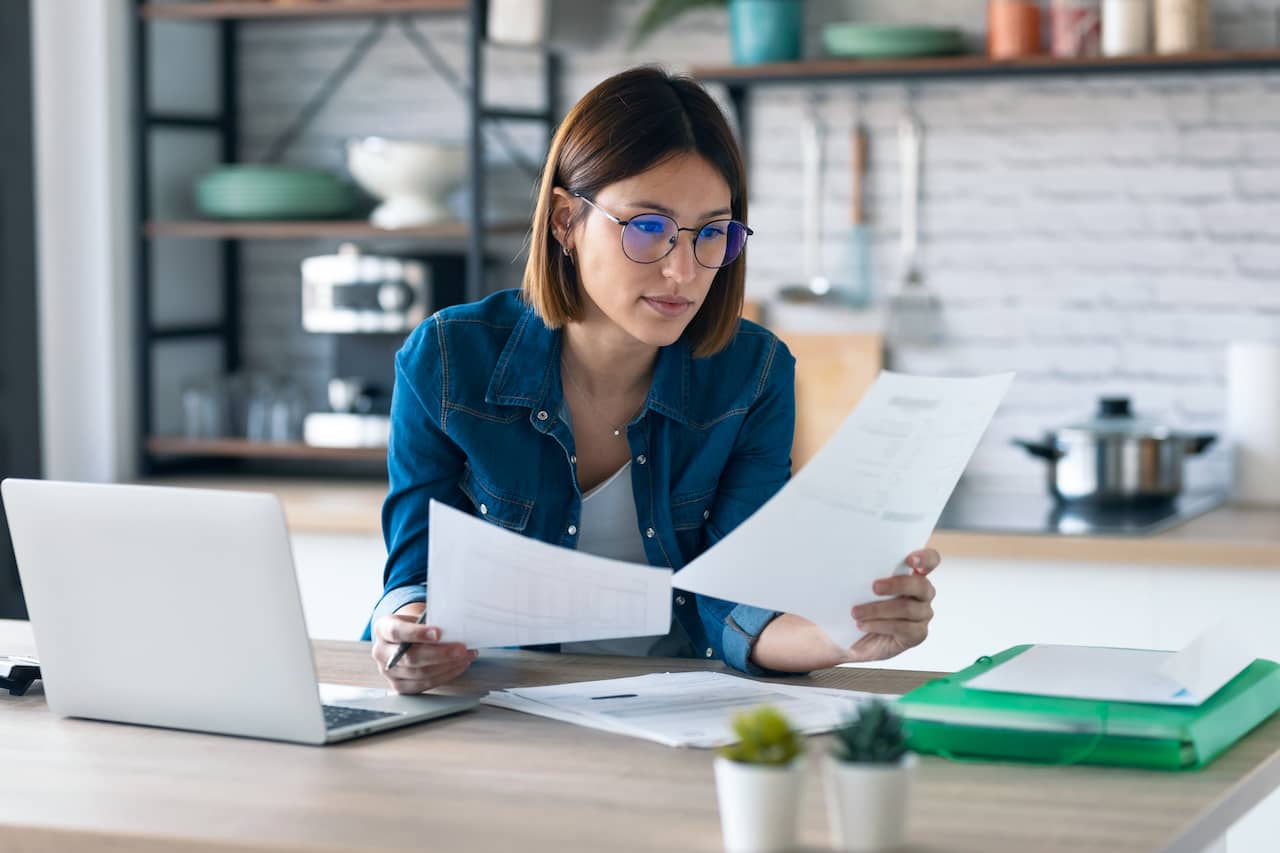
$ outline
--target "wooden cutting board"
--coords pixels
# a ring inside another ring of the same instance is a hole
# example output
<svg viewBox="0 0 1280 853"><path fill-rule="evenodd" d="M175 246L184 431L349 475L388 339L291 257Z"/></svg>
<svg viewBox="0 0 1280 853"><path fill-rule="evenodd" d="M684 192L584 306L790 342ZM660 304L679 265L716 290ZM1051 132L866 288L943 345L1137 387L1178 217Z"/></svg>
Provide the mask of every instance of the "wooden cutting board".
<svg viewBox="0 0 1280 853"><path fill-rule="evenodd" d="M883 367L883 336L877 332L814 333L772 329L796 357L796 427L792 453L793 471L798 471L822 447L860 400ZM757 304L748 302L744 309L744 318L760 322L761 312Z"/></svg>

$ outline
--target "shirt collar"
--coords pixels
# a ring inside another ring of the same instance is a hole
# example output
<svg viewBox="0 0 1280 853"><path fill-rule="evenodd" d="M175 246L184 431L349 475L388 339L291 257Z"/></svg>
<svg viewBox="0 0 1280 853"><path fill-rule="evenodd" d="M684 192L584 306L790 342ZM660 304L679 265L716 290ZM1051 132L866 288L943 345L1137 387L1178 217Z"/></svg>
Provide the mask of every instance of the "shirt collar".
<svg viewBox="0 0 1280 853"><path fill-rule="evenodd" d="M557 411L563 395L559 378L559 368L562 345L562 330L548 328L531 307L527 307L513 329L499 358L486 393L486 403L522 406L536 409ZM659 350L654 376L645 406L679 422L687 424L692 353L690 345L683 338Z"/></svg>

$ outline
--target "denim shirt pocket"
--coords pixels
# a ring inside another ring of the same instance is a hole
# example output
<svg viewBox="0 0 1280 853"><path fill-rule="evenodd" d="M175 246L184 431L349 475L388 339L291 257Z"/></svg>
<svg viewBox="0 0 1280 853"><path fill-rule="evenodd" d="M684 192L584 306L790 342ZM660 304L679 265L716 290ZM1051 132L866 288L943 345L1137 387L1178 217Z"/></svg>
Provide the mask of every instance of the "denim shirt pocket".
<svg viewBox="0 0 1280 853"><path fill-rule="evenodd" d="M673 527L685 564L697 556L701 548L700 544L703 540L702 531L710 515L711 506L716 493L716 487L672 496L671 511Z"/></svg>
<svg viewBox="0 0 1280 853"><path fill-rule="evenodd" d="M477 514L481 517L504 528L515 531L523 531L527 526L533 510L534 502L490 486L478 477L472 467L468 464L465 469L459 485L462 492L471 500Z"/></svg>

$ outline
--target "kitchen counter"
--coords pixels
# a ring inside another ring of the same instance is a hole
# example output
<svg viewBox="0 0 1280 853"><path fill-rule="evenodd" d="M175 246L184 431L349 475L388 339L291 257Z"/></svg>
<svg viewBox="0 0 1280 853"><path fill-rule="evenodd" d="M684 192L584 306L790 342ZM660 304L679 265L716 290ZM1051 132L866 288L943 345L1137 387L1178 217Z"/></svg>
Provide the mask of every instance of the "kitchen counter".
<svg viewBox="0 0 1280 853"><path fill-rule="evenodd" d="M1154 536L1071 536L1052 534L1035 535L937 530L928 542L946 557L1007 560L1248 567L1280 569L1280 509L1262 509L1225 505ZM150 484L273 492L280 497L290 528L296 532L381 536L380 511L387 484L377 480L350 480L238 478L205 476L156 478L145 481Z"/></svg>

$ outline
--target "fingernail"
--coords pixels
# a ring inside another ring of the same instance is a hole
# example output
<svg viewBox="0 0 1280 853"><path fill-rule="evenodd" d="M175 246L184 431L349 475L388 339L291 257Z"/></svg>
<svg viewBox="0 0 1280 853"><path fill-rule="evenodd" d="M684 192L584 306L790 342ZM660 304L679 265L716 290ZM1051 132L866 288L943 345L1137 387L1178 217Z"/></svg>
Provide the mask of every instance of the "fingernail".
<svg viewBox="0 0 1280 853"><path fill-rule="evenodd" d="M916 567L920 566L921 562L919 557L912 556L914 557L909 558L909 565Z"/></svg>
<svg viewBox="0 0 1280 853"><path fill-rule="evenodd" d="M478 650L471 650L469 653L470 657L473 659L477 658L479 653Z"/></svg>
<svg viewBox="0 0 1280 853"><path fill-rule="evenodd" d="M873 584L873 591L879 594L884 594L888 585L882 581L878 581Z"/></svg>
<svg viewBox="0 0 1280 853"><path fill-rule="evenodd" d="M427 640L433 642L439 640L439 631L436 629L430 629L426 634Z"/></svg>

